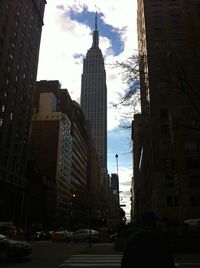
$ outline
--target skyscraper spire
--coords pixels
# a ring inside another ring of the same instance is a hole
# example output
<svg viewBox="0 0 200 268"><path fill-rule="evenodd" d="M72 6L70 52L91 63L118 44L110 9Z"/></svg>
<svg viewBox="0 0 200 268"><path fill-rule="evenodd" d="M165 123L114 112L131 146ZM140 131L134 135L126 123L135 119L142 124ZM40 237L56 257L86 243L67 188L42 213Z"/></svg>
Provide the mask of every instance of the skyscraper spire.
<svg viewBox="0 0 200 268"><path fill-rule="evenodd" d="M95 18L95 29L93 33L93 42L92 47L97 48L99 45L99 35L97 27L97 13L96 11Z"/></svg>
<svg viewBox="0 0 200 268"><path fill-rule="evenodd" d="M97 12L96 10L95 23L95 31L97 31Z"/></svg>

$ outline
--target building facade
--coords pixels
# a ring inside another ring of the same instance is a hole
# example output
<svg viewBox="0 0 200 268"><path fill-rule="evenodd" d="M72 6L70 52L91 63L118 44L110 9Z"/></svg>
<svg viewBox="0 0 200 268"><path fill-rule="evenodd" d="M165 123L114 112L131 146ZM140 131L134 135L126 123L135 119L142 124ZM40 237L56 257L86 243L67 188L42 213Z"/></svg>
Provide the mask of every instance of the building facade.
<svg viewBox="0 0 200 268"><path fill-rule="evenodd" d="M184 219L199 217L200 213L200 136L199 128L200 120L199 99L200 95L198 86L200 81L200 58L199 49L200 37L198 27L200 20L199 14L200 2L195 0L190 1L178 0L173 1L165 0L138 0L138 37L140 68L141 106L141 115L134 118L133 131L134 145L134 203L135 215L139 215L146 210L154 210L160 218L182 223Z"/></svg>
<svg viewBox="0 0 200 268"><path fill-rule="evenodd" d="M46 192L46 197L43 204L40 204L41 208L45 206L44 215L45 217L40 224L49 223L56 225L54 226L68 225L68 211L70 206L71 186L71 159L72 145L71 128L71 124L66 114L57 111L57 99L54 93L40 93L39 106L37 110L33 115L30 143L30 152L29 157L32 161L40 174L47 179L46 188L50 187L47 185L54 184L55 186L54 193L52 193L52 198L50 198L50 193ZM30 205L27 210L32 210ZM38 209L38 215L40 210Z"/></svg>
<svg viewBox="0 0 200 268"><path fill-rule="evenodd" d="M115 227L119 226L120 222L120 208L119 191L119 181L118 174L112 173L110 179L110 213L109 222L110 226Z"/></svg>
<svg viewBox="0 0 200 268"><path fill-rule="evenodd" d="M23 223L23 217L22 213L25 187L26 183L25 173L26 169L27 145L32 114L33 96L36 78L40 41L43 22L43 17L46 1L42 0L28 1L30 0L20 1L8 1L4 0L0 2L0 220L9 220L21 224Z"/></svg>
<svg viewBox="0 0 200 268"><path fill-rule="evenodd" d="M43 215L52 215L52 222L58 226L65 226L69 229L88 226L89 207L92 203L91 212L91 220L101 218L102 200L102 174L103 172L89 134L89 127L81 109L78 103L72 100L66 88L61 90L59 81L48 81L44 80L37 82L34 103L34 111L31 135L30 150L30 159L42 177L46 177L47 182L46 187L46 201L41 201L47 204L51 201L51 206L44 205L44 211ZM66 117L68 124L61 128L61 120L59 115ZM44 185L38 184L39 189L43 191ZM64 172L62 177L60 171ZM69 147L65 147L68 143ZM41 221L45 224L45 220Z"/></svg>
<svg viewBox="0 0 200 268"><path fill-rule="evenodd" d="M99 47L99 35L97 27L97 16L96 14L95 23L95 29L93 33L93 42L92 46L88 51L83 63L83 69L81 85L81 107L85 116L86 120L88 120L91 126L91 135L101 163L103 168L107 171L107 96L106 75L102 53Z"/></svg>

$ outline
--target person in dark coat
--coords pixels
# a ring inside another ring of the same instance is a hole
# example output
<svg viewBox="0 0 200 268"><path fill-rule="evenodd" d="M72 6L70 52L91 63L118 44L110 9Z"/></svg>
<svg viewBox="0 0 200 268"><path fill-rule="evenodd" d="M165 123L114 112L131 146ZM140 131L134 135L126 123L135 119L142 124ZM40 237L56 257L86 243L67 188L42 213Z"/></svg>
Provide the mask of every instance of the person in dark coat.
<svg viewBox="0 0 200 268"><path fill-rule="evenodd" d="M157 268L175 268L175 265L173 255L167 241L158 231L156 227L156 223L157 217L153 212L148 212L143 214L141 223L142 225L141 229L128 237L127 242L125 249L123 253L121 264L121 268L146 268L150 267Z"/></svg>

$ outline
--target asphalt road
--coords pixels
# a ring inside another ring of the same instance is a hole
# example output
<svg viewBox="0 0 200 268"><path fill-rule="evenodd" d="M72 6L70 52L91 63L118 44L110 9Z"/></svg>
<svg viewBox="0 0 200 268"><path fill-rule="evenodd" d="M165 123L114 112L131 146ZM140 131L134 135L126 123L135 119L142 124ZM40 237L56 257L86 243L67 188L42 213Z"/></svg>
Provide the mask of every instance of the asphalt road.
<svg viewBox="0 0 200 268"><path fill-rule="evenodd" d="M18 262L4 261L0 263L0 268L67 268L92 267L105 268L119 268L121 259L122 252L114 251L112 244L92 244L91 248L89 248L89 245L85 243L54 243L50 241L38 241L33 243L33 253L30 259L26 260L22 262ZM200 268L200 253L180 253L175 255L176 266L179 268Z"/></svg>
<svg viewBox="0 0 200 268"><path fill-rule="evenodd" d="M60 264L71 255L76 252L77 252L81 253L83 249L84 250L89 247L86 243L56 243L49 241L34 241L32 242L33 248L33 252L31 257L25 260L19 262L7 261L3 261L0 263L0 267L2 268L6 267L7 268L40 268L54 268L59 267Z"/></svg>

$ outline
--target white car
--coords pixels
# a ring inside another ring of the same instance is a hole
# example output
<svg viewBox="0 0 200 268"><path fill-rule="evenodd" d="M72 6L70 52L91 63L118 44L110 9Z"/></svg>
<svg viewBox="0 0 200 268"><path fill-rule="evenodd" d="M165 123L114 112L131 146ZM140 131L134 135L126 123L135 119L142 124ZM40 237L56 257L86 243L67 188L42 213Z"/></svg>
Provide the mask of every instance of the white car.
<svg viewBox="0 0 200 268"><path fill-rule="evenodd" d="M98 242L99 240L99 232L97 230L89 229L79 229L75 231L74 230L73 234L70 235L70 240L76 242L89 242L90 240L94 242Z"/></svg>

